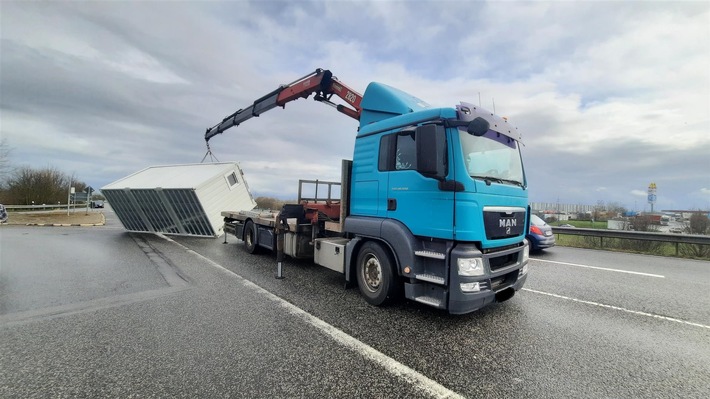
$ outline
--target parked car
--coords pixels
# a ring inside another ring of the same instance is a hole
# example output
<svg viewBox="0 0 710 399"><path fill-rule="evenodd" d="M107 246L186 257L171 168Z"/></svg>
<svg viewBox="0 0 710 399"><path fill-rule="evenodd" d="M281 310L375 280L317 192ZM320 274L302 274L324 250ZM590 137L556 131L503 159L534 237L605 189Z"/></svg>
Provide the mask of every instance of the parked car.
<svg viewBox="0 0 710 399"><path fill-rule="evenodd" d="M92 200L90 204L91 208L104 208L104 202L100 200L94 200L93 202Z"/></svg>
<svg viewBox="0 0 710 399"><path fill-rule="evenodd" d="M542 219L536 215L531 215L529 234L526 237L531 245L531 251L538 251L545 248L549 248L555 246L555 238L551 227Z"/></svg>
<svg viewBox="0 0 710 399"><path fill-rule="evenodd" d="M6 208L5 209L4 205L0 204L0 223L6 223L8 219L8 216Z"/></svg>

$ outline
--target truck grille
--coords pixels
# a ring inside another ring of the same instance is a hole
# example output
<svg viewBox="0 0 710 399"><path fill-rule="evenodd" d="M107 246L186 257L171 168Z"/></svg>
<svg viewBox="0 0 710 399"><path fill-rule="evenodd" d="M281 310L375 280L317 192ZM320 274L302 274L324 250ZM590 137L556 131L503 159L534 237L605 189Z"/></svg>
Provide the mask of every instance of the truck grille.
<svg viewBox="0 0 710 399"><path fill-rule="evenodd" d="M517 271L501 276L491 279L491 290L497 291L513 284L514 284L517 279L518 273Z"/></svg>
<svg viewBox="0 0 710 399"><path fill-rule="evenodd" d="M518 251L510 254L494 257L488 259L491 271L495 271L512 265L516 263L518 259Z"/></svg>
<svg viewBox="0 0 710 399"><path fill-rule="evenodd" d="M487 239L492 240L514 237L524 234L526 211L524 208L512 207L484 207L484 223Z"/></svg>

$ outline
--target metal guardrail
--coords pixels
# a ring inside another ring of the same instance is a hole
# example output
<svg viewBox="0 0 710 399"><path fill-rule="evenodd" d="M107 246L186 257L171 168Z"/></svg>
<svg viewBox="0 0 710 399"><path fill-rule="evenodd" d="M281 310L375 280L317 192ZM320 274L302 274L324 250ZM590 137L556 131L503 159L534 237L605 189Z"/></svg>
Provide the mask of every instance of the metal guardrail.
<svg viewBox="0 0 710 399"><path fill-rule="evenodd" d="M558 227L553 226L552 229L554 234L561 234L583 236L596 237L600 237L600 246L603 247L603 242L604 238L611 238L646 241L653 241L671 243L675 244L676 256L679 252L679 244L710 245L710 236L706 235L696 235L652 232L643 232L616 230L611 230L584 228Z"/></svg>
<svg viewBox="0 0 710 399"><path fill-rule="evenodd" d="M43 204L41 205L3 205L8 210L35 210L56 209L67 209L67 204ZM73 208L84 208L87 206L84 202L80 204L71 204L70 207Z"/></svg>

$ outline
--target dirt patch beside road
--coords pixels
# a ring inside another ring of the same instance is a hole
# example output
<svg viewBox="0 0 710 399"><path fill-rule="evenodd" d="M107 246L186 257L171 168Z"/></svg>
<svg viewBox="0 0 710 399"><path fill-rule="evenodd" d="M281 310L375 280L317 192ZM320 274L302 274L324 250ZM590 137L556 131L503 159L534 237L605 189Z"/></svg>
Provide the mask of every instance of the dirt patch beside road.
<svg viewBox="0 0 710 399"><path fill-rule="evenodd" d="M16 212L8 213L8 219L6 224L13 225L103 225L105 222L104 213L91 211L87 213L83 210L74 212L70 212L68 216L66 211L36 213L20 212Z"/></svg>

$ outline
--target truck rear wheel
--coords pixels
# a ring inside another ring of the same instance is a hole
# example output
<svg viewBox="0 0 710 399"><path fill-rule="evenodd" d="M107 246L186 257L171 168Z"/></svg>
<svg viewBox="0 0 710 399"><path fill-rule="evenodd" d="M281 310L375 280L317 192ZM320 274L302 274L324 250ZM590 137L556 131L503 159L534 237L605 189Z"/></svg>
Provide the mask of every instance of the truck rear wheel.
<svg viewBox="0 0 710 399"><path fill-rule="evenodd" d="M256 253L258 249L257 242L256 227L253 222L250 220L246 222L244 229L244 245L245 249L248 253L252 254Z"/></svg>
<svg viewBox="0 0 710 399"><path fill-rule="evenodd" d="M368 303L377 306L385 305L389 303L399 295L400 287L393 269L394 263L389 253L381 244L371 241L363 244L358 254L356 267L357 279L360 291Z"/></svg>

